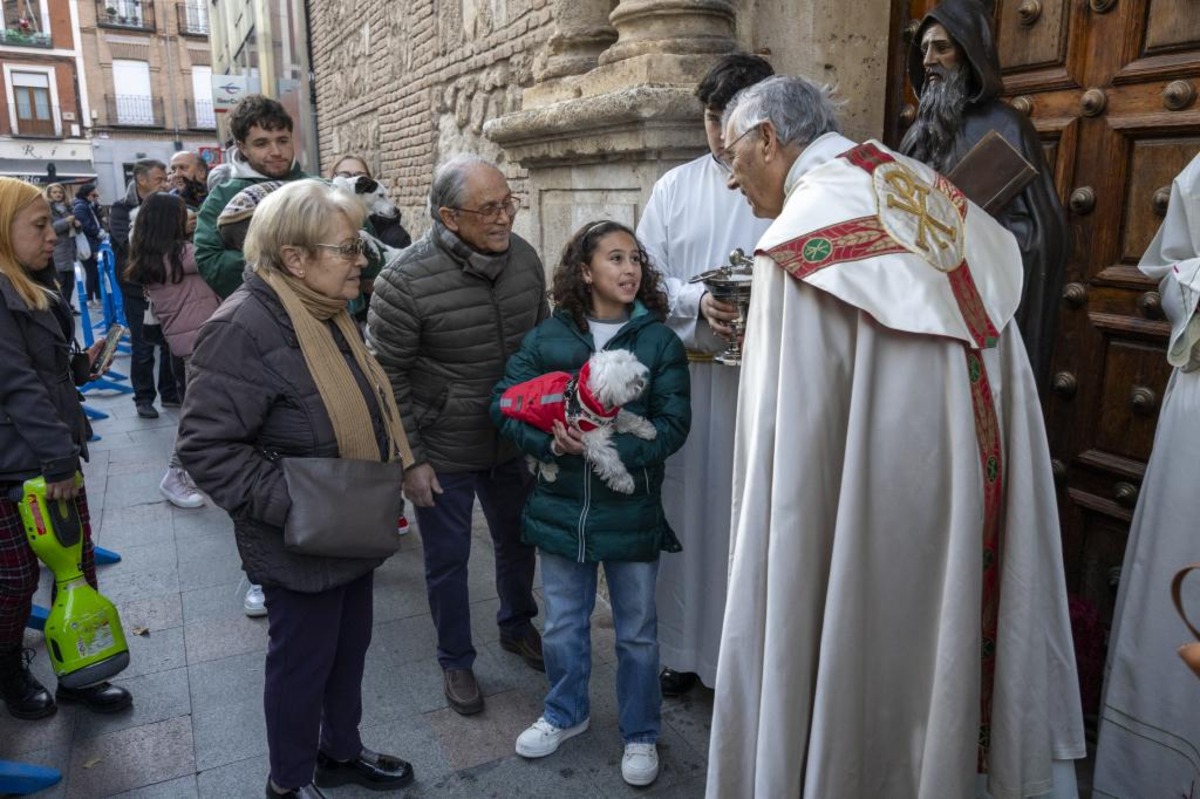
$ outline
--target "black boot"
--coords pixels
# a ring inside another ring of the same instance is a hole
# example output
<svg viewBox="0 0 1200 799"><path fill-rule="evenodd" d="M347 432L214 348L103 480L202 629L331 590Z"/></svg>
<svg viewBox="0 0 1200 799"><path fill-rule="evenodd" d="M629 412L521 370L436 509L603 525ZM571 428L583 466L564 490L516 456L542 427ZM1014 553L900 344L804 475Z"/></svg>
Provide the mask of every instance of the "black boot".
<svg viewBox="0 0 1200 799"><path fill-rule="evenodd" d="M56 712L57 705L47 690L31 673L29 665L33 657L33 650L17 647L0 651L0 694L10 714L19 719L33 720L49 716Z"/></svg>
<svg viewBox="0 0 1200 799"><path fill-rule="evenodd" d="M102 713L113 713L121 711L129 707L132 703L132 695L125 689L107 682L103 682L98 684L84 688L76 689L69 689L60 684L56 691L56 699L61 703L68 704L73 703L82 704L92 711Z"/></svg>

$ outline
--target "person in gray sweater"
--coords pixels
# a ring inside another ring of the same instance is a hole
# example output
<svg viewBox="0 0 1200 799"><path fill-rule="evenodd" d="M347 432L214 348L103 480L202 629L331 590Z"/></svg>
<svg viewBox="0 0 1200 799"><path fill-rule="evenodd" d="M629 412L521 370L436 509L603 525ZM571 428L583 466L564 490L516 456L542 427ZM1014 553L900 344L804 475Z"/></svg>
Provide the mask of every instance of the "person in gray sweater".
<svg viewBox="0 0 1200 799"><path fill-rule="evenodd" d="M424 548L428 597L438 637L438 660L444 671L444 690L451 708L466 716L483 710L483 700L473 669L476 651L472 643L468 580L472 508L478 496L494 543L501 647L521 656L533 669L544 670L540 637L531 622L538 610L532 594L535 550L521 541L521 514L532 480L516 445L500 437L489 416L490 390L503 377L508 357L518 349L525 335L548 315L545 271L534 249L511 230L519 205L500 169L476 156L457 156L435 171L430 196L431 230L384 268L376 281L368 316L368 341L391 382L416 463L406 471L404 491L415 507Z"/></svg>

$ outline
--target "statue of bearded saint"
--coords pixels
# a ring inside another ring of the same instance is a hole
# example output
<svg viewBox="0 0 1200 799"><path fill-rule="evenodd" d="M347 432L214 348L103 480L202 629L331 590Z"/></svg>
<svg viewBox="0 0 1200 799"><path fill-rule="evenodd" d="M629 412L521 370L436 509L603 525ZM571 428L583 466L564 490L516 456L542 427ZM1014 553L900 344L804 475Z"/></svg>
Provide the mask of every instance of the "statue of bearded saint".
<svg viewBox="0 0 1200 799"><path fill-rule="evenodd" d="M950 68L934 64L926 68L926 80L919 99L915 121L905 135L900 147L901 151L943 173L948 173L954 165L953 157L957 138L963 123L965 110L972 93L969 69L962 62Z"/></svg>

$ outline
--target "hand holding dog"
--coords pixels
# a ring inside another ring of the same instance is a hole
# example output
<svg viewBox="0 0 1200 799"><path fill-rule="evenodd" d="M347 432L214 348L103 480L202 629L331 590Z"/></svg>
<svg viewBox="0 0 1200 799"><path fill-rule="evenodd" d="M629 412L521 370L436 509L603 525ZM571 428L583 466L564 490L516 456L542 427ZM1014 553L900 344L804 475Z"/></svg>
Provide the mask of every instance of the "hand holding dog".
<svg viewBox="0 0 1200 799"><path fill-rule="evenodd" d="M566 425L561 421L557 420L553 422L554 436L554 449L558 455L568 454L573 455L583 455L584 448L581 431L574 425Z"/></svg>

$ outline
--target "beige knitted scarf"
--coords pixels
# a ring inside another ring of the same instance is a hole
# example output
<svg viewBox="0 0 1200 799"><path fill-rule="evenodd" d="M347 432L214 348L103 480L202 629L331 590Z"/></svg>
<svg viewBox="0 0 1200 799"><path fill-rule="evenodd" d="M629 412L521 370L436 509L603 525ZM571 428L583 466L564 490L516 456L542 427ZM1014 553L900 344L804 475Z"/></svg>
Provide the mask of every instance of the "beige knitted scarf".
<svg viewBox="0 0 1200 799"><path fill-rule="evenodd" d="M308 369L315 383L331 421L342 458L361 460L379 460L379 450L367 401L325 321L332 320L348 343L354 358L375 393L388 435L388 461L399 458L406 468L414 462L390 383L379 363L368 350L347 310L346 299L329 297L315 291L296 278L271 268L262 268L255 271L276 293L293 325Z"/></svg>

